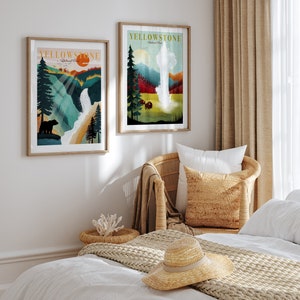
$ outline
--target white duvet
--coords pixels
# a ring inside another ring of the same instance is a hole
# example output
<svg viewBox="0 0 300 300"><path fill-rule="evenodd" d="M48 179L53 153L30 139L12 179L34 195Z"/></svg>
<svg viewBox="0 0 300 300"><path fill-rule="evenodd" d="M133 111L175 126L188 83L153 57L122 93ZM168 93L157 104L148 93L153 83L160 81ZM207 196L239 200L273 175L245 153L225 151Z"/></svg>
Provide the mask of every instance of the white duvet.
<svg viewBox="0 0 300 300"><path fill-rule="evenodd" d="M214 298L188 287L170 291L158 291L145 286L141 280L145 274L141 272L128 268L118 263L92 255L82 256L45 263L34 267L21 274L13 284L2 296L0 300L105 300L124 299L128 300L153 299L203 300ZM237 235L227 234L203 234L200 238L230 246L242 248L283 257L300 262L300 190L293 192L287 197L288 201L272 199L255 212Z"/></svg>
<svg viewBox="0 0 300 300"><path fill-rule="evenodd" d="M61 300L68 299L77 300L132 299L186 299L190 300L197 299L213 299L213 298L189 287L171 291L156 291L144 285L141 279L145 274L141 272L133 270L115 262L92 255L85 255L78 257L64 259L42 264L34 267L21 274L10 288L2 295L1 300ZM204 234L200 238L228 245L252 250L267 253L292 259L300 262L300 245L274 237L266 237L254 236L243 234L234 235L230 234Z"/></svg>

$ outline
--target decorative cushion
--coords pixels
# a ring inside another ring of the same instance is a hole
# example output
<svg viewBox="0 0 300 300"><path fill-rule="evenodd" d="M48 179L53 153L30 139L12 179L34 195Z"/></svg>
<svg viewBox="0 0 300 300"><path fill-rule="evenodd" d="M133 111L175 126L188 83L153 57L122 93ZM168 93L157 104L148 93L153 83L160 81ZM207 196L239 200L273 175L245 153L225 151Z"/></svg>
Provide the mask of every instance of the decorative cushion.
<svg viewBox="0 0 300 300"><path fill-rule="evenodd" d="M296 201L292 200L286 200L270 199L253 214L245 225L241 229L239 233L241 234L254 235L279 238L282 239L299 244L300 244L300 203Z"/></svg>
<svg viewBox="0 0 300 300"><path fill-rule="evenodd" d="M289 201L295 201L300 202L300 189L297 189L293 190L287 195L286 200Z"/></svg>
<svg viewBox="0 0 300 300"><path fill-rule="evenodd" d="M220 151L205 151L193 148L179 144L177 144L177 150L179 157L180 162L179 171L179 177L177 191L176 203L176 207L178 211L184 214L185 212L187 200L187 187L186 176L184 170L184 166L203 172L211 173L226 174L237 172L242 170L242 163L245 153L246 149L246 145L239 147L224 150Z"/></svg>
<svg viewBox="0 0 300 300"><path fill-rule="evenodd" d="M184 167L186 173L188 188L188 195L185 219L185 224L195 227L216 227L236 229L239 228L239 219L240 201L242 185L243 183L241 179L242 172L230 174L202 173L187 167Z"/></svg>

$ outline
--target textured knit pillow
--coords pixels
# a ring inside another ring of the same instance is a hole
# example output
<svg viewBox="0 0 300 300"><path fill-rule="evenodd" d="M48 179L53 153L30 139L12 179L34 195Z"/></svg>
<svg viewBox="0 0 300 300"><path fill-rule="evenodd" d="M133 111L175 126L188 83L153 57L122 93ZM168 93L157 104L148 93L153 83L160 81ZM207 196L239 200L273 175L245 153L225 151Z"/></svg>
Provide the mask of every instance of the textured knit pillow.
<svg viewBox="0 0 300 300"><path fill-rule="evenodd" d="M180 162L179 173L179 177L177 189L176 203L176 207L181 213L185 213L187 198L187 189L186 176L184 170L184 166L203 172L212 173L227 174L240 171L242 170L242 163L245 153L246 149L246 145L239 147L227 149L219 151L204 151L199 149L195 149L181 144L177 144L177 150L179 157Z"/></svg>
<svg viewBox="0 0 300 300"><path fill-rule="evenodd" d="M242 172L230 174L202 173L187 167L184 167L187 179L188 189L188 195L185 219L185 224L195 227L212 227L229 228L234 229L239 228L239 216L241 192L243 183L241 179Z"/></svg>

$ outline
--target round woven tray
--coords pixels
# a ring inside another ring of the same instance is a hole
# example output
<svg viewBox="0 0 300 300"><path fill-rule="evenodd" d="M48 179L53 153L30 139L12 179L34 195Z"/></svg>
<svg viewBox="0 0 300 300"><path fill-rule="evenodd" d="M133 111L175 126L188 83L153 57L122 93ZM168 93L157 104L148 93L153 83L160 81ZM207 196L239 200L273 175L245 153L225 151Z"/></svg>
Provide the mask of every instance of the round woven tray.
<svg viewBox="0 0 300 300"><path fill-rule="evenodd" d="M100 236L96 230L94 229L89 230L85 231L80 234L80 240L85 244L96 243L100 242L107 243L112 243L117 244L124 243L133 239L139 235L139 232L136 230L128 228L123 228L114 233L110 236L104 237L105 236Z"/></svg>

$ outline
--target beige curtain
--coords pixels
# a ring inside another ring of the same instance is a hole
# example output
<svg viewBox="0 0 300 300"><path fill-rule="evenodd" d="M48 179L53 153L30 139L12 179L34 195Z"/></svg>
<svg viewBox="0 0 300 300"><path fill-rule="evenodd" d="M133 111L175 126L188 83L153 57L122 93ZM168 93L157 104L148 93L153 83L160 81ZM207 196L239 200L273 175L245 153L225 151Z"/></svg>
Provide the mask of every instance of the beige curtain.
<svg viewBox="0 0 300 300"><path fill-rule="evenodd" d="M254 200L251 206L251 211L255 210L272 197L272 109L271 42L270 0L215 0L214 5L215 20L216 82L216 148L219 150L248 144L246 154L258 160L262 167L262 172L257 182Z"/></svg>

